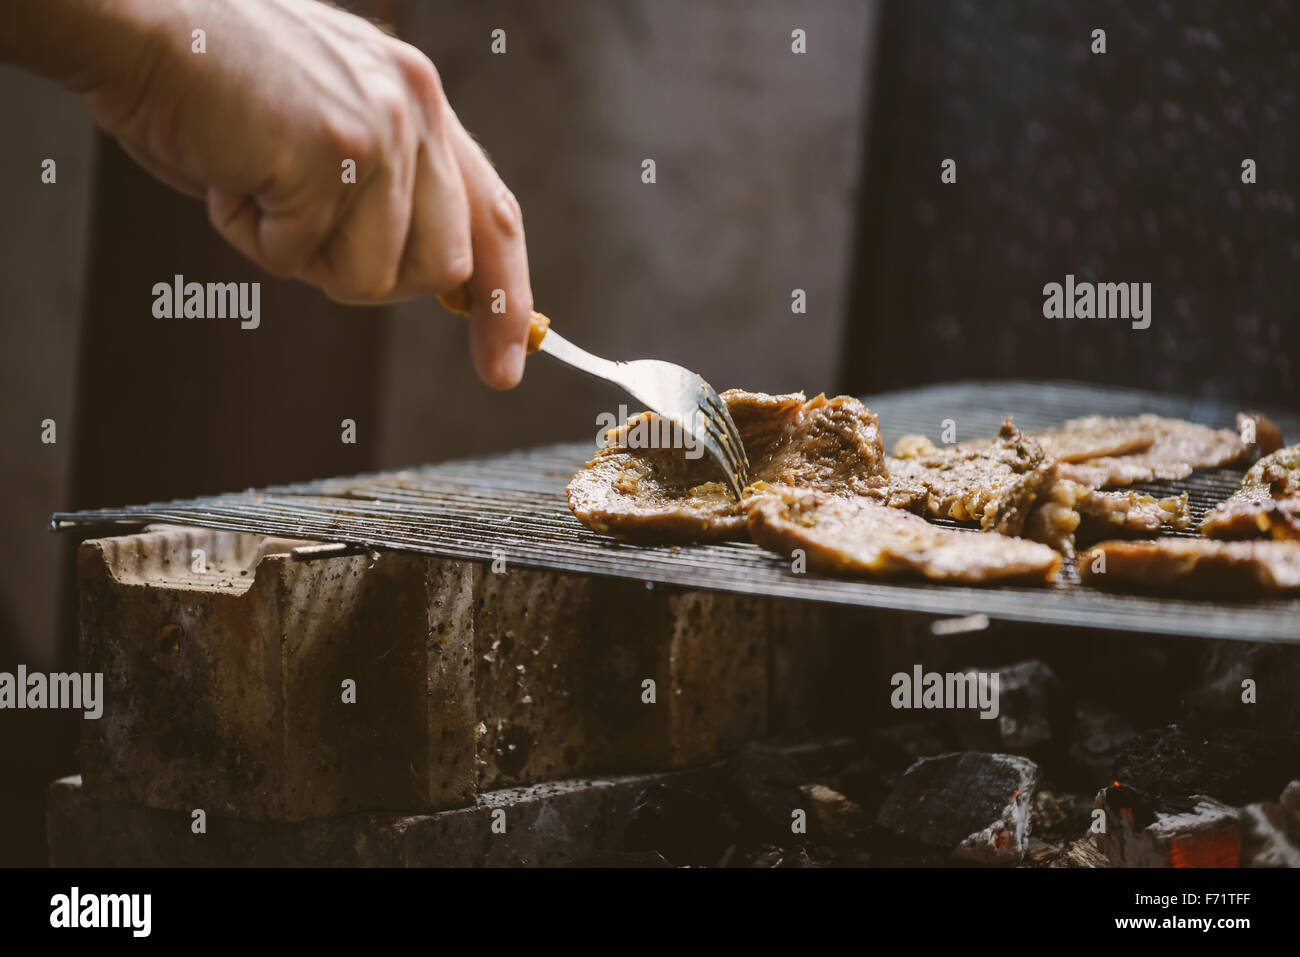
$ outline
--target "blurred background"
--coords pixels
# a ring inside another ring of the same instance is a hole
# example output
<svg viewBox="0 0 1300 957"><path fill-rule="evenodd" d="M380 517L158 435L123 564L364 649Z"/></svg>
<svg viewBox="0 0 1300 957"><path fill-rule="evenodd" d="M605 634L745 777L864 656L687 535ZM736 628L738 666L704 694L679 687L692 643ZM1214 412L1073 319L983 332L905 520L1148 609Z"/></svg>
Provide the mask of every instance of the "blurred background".
<svg viewBox="0 0 1300 957"><path fill-rule="evenodd" d="M922 0L552 0L548 3L374 0L341 4L384 21L434 59L459 117L480 140L523 205L536 303L570 339L608 358L662 357L692 366L718 387L865 393L961 378L1073 378L1294 408L1300 395L1300 231L1297 227L1300 29L1295 3ZM464 324L427 300L373 309L336 306L311 289L259 273L215 237L202 206L154 182L93 128L78 99L43 81L0 66L0 372L3 490L0 505L0 671L75 669L72 540L46 531L50 513L366 471L561 440L594 438L597 415L625 401L613 390L536 358L518 390L495 394L473 376ZM49 779L76 771L77 714L0 712L0 863L43 863L42 791ZM250 332L227 320L154 320L151 286L178 273L193 281L261 281L262 326ZM1152 327L1136 332L1125 321L1044 320L1042 286L1070 274L1081 280L1152 283ZM341 419L357 421L357 444L340 443ZM57 184L40 183L43 159L57 160ZM507 54L491 54L490 33L506 30ZM42 419L57 421L57 443L41 443ZM1090 53L1093 29L1106 30L1106 54ZM956 160L957 183L940 182L941 162ZM806 291L807 314L791 313L793 289ZM656 160L657 183L641 183L643 159ZM1257 183L1241 183L1243 159L1256 160ZM806 31L807 53L790 51L794 29Z"/></svg>

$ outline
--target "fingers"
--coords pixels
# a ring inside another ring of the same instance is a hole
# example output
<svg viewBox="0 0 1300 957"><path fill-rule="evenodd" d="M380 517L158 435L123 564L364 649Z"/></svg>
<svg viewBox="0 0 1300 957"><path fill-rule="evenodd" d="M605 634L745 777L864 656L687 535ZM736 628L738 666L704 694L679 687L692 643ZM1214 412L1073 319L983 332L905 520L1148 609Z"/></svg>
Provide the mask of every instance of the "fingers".
<svg viewBox="0 0 1300 957"><path fill-rule="evenodd" d="M402 44L400 60L404 74L419 105L425 131L417 157L411 221L401 265L397 295L403 298L414 295L437 295L459 288L474 272L468 198L460 168L451 148L448 132L450 126L458 125L446 102L439 77L431 62L418 51Z"/></svg>
<svg viewBox="0 0 1300 957"><path fill-rule="evenodd" d="M338 214L339 200L331 202L320 199L300 204L264 207L262 202L250 195L234 194L210 186L207 198L209 219L216 231L239 252L272 274L281 277L301 277L320 252Z"/></svg>
<svg viewBox="0 0 1300 957"><path fill-rule="evenodd" d="M370 178L359 184L360 193L334 229L324 247L302 272L300 277L320 286L327 296L339 302L378 303L395 299L402 255L411 224L415 171L414 157L394 156L395 165L384 165Z"/></svg>
<svg viewBox="0 0 1300 957"><path fill-rule="evenodd" d="M398 283L402 254L411 224L417 152L422 136L422 125L405 89L395 85L383 91L377 86L374 94L378 108L384 113L380 135L354 149L344 148L339 152L356 154L357 183L336 187L353 194L333 228L326 243L298 276L321 287L330 298L345 302L384 302L392 298Z"/></svg>
<svg viewBox="0 0 1300 957"><path fill-rule="evenodd" d="M473 273L473 258L468 198L458 164L444 136L440 133L423 143L417 158L411 221L405 249L402 254L399 281L395 295L400 298L416 295L438 295L459 288Z"/></svg>
<svg viewBox="0 0 1300 957"><path fill-rule="evenodd" d="M513 194L506 188L482 152L457 121L449 124L448 134L463 177L468 198L474 272L468 283L471 302L470 346L472 359L481 380L497 389L513 388L522 378L529 319L533 304L521 210Z"/></svg>
<svg viewBox="0 0 1300 957"><path fill-rule="evenodd" d="M197 179L178 167L162 159L153 157L136 147L127 140L118 138L118 143L126 154L149 174L174 189L193 198L200 199L204 197L203 184Z"/></svg>
<svg viewBox="0 0 1300 957"><path fill-rule="evenodd" d="M303 136L280 140L266 182L254 188L208 185L209 216L219 233L243 254L276 275L307 280L337 301L374 303L468 288L471 304L470 345L474 366L485 383L496 388L512 388L522 378L532 299L521 209L447 103L436 70L423 54L403 42L386 40L353 53L378 53L386 68L370 71L360 87L353 76L335 92L352 109L331 110ZM340 166L354 175L340 176Z"/></svg>
<svg viewBox="0 0 1300 957"><path fill-rule="evenodd" d="M332 300L353 303L379 303L448 291L462 285L473 272L469 202L459 165L449 141L446 116L455 124L433 64L417 50L395 40L390 46L399 81L386 87L372 84L369 91L376 104L373 124L342 124L332 136L326 154L352 163L355 175L351 182L331 172L331 161L296 165L303 177L296 188L261 191L253 198L211 190L208 211L215 227L236 248L276 275L298 278L321 288Z"/></svg>
<svg viewBox="0 0 1300 957"><path fill-rule="evenodd" d="M214 227L235 249L277 276L297 278L317 286L338 302L381 303L422 295L435 295L457 288L470 277L473 267L468 201L456 161L446 143L426 142L409 162L409 172L384 167L337 198L299 207L266 208L263 201L210 188L208 197L209 217Z"/></svg>

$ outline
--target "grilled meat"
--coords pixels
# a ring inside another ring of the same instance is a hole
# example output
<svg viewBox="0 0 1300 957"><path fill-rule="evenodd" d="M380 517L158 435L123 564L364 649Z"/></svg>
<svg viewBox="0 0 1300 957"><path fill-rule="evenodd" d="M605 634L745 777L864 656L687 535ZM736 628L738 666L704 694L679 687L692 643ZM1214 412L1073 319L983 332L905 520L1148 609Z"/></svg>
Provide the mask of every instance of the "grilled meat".
<svg viewBox="0 0 1300 957"><path fill-rule="evenodd" d="M1253 440L1255 454L1261 456L1268 455L1281 449L1284 443L1282 433L1278 426L1262 413L1252 411L1237 414L1236 419L1238 433L1248 442Z"/></svg>
<svg viewBox="0 0 1300 957"><path fill-rule="evenodd" d="M1111 536L1140 536L1158 533L1165 524L1179 531L1190 526L1187 493L1158 499L1149 494L1128 490L1097 490L1064 478L1057 480L1046 494L1045 499L1030 515L1024 533L1028 538L1048 544L1067 555L1072 555L1076 541L1092 541Z"/></svg>
<svg viewBox="0 0 1300 957"><path fill-rule="evenodd" d="M890 479L889 504L910 509L929 517L978 522L982 530L1011 535L1021 534L1032 506L1055 480L1055 467L1038 443L1019 432L1008 417L995 440L976 441L939 449L922 437L906 436L895 445L895 456L886 460Z"/></svg>
<svg viewBox="0 0 1300 957"><path fill-rule="evenodd" d="M1105 457L1128 455L1147 450L1154 442L1154 430L1136 424L1133 419L1119 419L1098 415L1072 419L1053 429L1032 433L1032 437L1042 446L1046 454L1060 462L1070 463Z"/></svg>
<svg viewBox="0 0 1300 957"><path fill-rule="evenodd" d="M570 508L586 527L630 540L649 542L705 541L744 537L745 514L720 479L716 465L704 455L692 460L682 448L632 448L631 432L648 412L607 433L605 444L567 486ZM828 400L823 394L808 401L802 393L776 396L733 390L721 394L745 445L752 480L822 489L839 494L882 494L887 485L883 448L876 415L855 398L843 396Z"/></svg>
<svg viewBox="0 0 1300 957"><path fill-rule="evenodd" d="M1031 512L1026 522L1024 536L1029 539L1046 544L1067 557L1074 557L1076 532L1082 521L1081 515L1074 509L1073 496L1062 490L1061 483L1057 483L1042 502Z"/></svg>
<svg viewBox="0 0 1300 957"><path fill-rule="evenodd" d="M753 480L742 503L733 500L709 458L688 458L685 449L634 447L633 432L655 418L647 412L608 432L605 445L568 485L570 506L585 526L629 540L648 542L704 541L746 537L784 555L803 548L811 568L872 577L911 576L946 582L1050 582L1078 538L1154 534L1167 525L1180 530L1189 524L1186 494L1161 498L1113 485L1186 477L1193 469L1238 463L1281 442L1276 428L1262 416L1238 417L1242 434L1150 415L1119 419L1091 415L1033 435L1022 434L1008 418L996 437L939 449L922 436L903 437L887 459L875 415L856 399L757 394L734 390L722 394L746 446ZM1220 537L1271 535L1296 542L1241 542L1164 538L1148 542L1104 541L1079 558L1083 580L1102 586L1122 583L1197 592L1256 594L1300 590L1300 445L1269 456L1252 468L1236 495L1206 518L1205 533ZM938 527L926 518L974 522L982 531Z"/></svg>
<svg viewBox="0 0 1300 957"><path fill-rule="evenodd" d="M1257 449L1257 442L1246 443L1238 433L1227 429L1215 430L1202 425L1148 414L1131 418L1109 419L1091 417L1069 421L1058 429L1038 433L1034 436L1047 447L1064 451L1070 458L1061 460L1060 476L1094 488L1163 480L1182 480L1198 468L1218 467L1244 461ZM1114 454L1110 449L1122 447L1127 443L1146 443L1143 448L1124 454ZM1093 443L1091 448L1082 440L1086 435Z"/></svg>
<svg viewBox="0 0 1300 957"><path fill-rule="evenodd" d="M1191 525L1187 493L1158 498L1150 494L1128 490L1098 490L1075 485L1078 490L1074 504L1082 518L1081 529L1094 540L1106 534L1143 535L1156 533L1165 525L1181 531Z"/></svg>
<svg viewBox="0 0 1300 957"><path fill-rule="evenodd" d="M1133 586L1176 591L1193 596L1205 594L1246 596L1300 592L1300 542L1254 541L1225 542L1201 538L1160 538L1149 541L1109 541L1098 544L1080 555L1078 568L1084 582L1098 587Z"/></svg>
<svg viewBox="0 0 1300 957"><path fill-rule="evenodd" d="M1281 437L1275 425L1259 413L1238 415L1238 432L1215 430L1193 423L1147 415L1125 418L1090 416L1070 420L1057 428L1031 434L1058 463L1056 483L1045 494L1026 525L1026 535L1071 555L1076 539L1088 541L1111 535L1140 535L1154 533L1167 524L1178 530L1190 525L1186 495L1161 498L1131 491L1100 491L1103 487L1186 478L1194 469L1242 462L1262 450L1275 448Z"/></svg>
<svg viewBox="0 0 1300 957"><path fill-rule="evenodd" d="M787 556L802 548L812 569L874 577L910 576L955 583L1009 582L1044 583L1054 578L1061 564L1060 556L1048 546L1008 536L934 526L919 516L882 504L878 497L833 495L815 490L759 486L755 495L745 501L750 535L757 544Z"/></svg>
<svg viewBox="0 0 1300 957"><path fill-rule="evenodd" d="M1203 535L1219 539L1244 539L1266 537L1282 540L1300 540L1300 444L1271 453L1259 460L1244 476L1238 490L1206 515L1201 527Z"/></svg>

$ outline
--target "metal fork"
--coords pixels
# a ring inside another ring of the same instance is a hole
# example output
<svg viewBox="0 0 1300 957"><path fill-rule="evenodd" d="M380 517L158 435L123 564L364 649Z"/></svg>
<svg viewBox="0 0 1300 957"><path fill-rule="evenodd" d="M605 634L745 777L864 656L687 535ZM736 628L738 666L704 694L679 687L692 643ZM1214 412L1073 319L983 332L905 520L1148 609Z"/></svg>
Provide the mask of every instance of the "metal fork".
<svg viewBox="0 0 1300 957"><path fill-rule="evenodd" d="M738 431L724 403L716 391L699 375L681 366L658 360L610 361L588 353L550 329L550 319L537 312L531 312L528 352L544 352L571 366L620 386L656 414L679 427L705 450L723 471L729 488L739 501L748 482L749 463ZM463 287L454 293L438 297L441 303L452 312L468 315L469 299Z"/></svg>

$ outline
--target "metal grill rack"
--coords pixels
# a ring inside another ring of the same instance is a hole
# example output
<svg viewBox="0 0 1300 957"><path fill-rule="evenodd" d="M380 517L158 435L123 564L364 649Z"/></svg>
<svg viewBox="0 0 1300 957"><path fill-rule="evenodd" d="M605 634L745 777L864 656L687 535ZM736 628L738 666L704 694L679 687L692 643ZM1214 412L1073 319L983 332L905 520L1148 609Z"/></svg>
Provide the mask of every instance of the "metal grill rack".
<svg viewBox="0 0 1300 957"><path fill-rule="evenodd" d="M1076 570L1068 565L1054 587L970 587L904 582L873 582L794 573L784 559L748 543L647 547L620 543L581 527L568 509L563 487L594 449L581 442L456 461L407 470L280 486L234 494L53 515L53 528L166 523L420 552L453 558L488 561L502 553L519 565L574 573L637 579L652 583L950 616L983 613L994 619L1151 633L1300 643L1300 599L1224 602L1102 592L1080 585ZM1025 431L1050 427L1072 417L1090 414L1131 415L1149 412L1230 428L1239 409L1214 402L1144 392L1055 382L985 382L973 381L863 397L879 415L887 449L903 433L924 433L937 440L947 419L955 423L958 441L994 434L1007 414ZM1220 468L1197 473L1185 480L1140 488L1163 496L1187 491L1194 520L1236 488L1241 472ZM1300 419L1272 416L1290 442L1300 437Z"/></svg>

